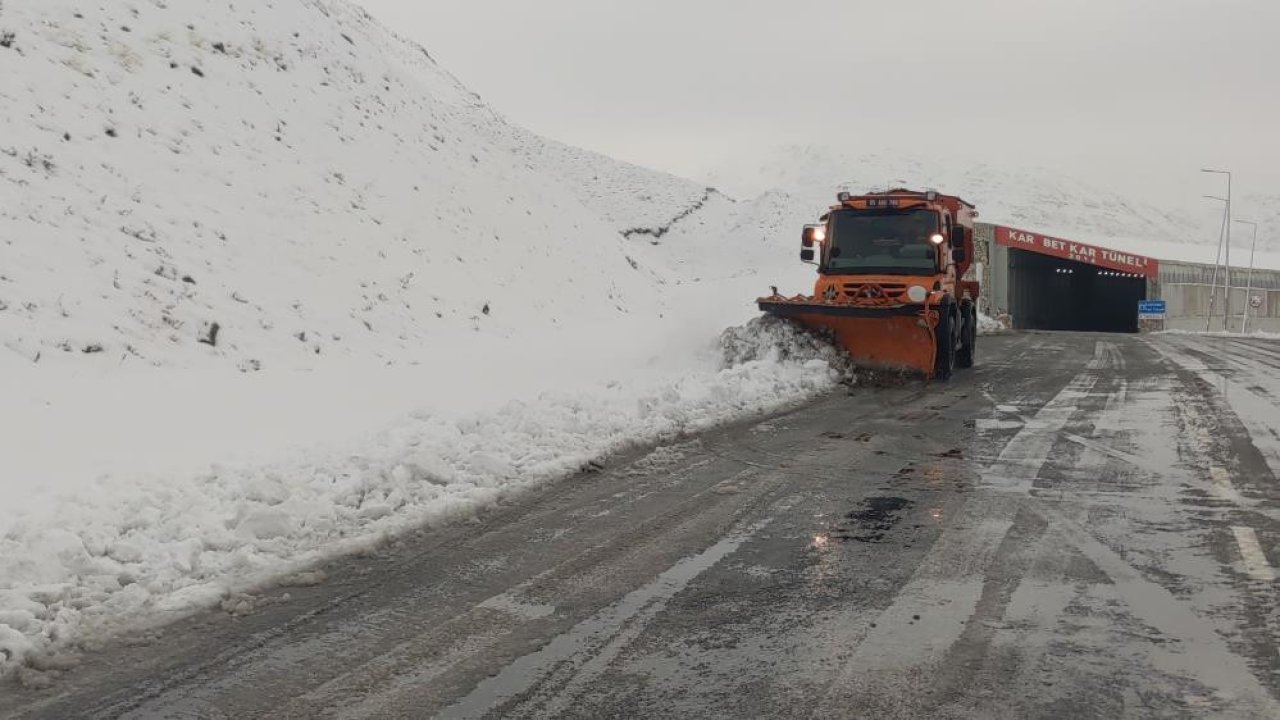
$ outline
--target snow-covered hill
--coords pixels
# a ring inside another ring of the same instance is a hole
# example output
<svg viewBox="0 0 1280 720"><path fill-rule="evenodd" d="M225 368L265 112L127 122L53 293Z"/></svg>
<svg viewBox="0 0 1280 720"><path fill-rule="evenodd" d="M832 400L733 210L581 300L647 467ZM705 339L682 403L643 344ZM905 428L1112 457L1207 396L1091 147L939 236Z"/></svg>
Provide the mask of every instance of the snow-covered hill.
<svg viewBox="0 0 1280 720"><path fill-rule="evenodd" d="M765 150L760 155L740 157L708 172L707 182L732 194L751 197L768 190L783 190L803 201L829 203L838 190L865 191L893 186L930 187L959 194L978 206L984 221L1038 230L1046 233L1183 260L1213 262L1222 207L1191 191L1187 198L1139 198L1047 168L1000 165L956 157L920 157L904 152L852 152L824 145L788 145ZM1234 216L1261 221L1258 249L1262 260L1280 268L1280 198L1243 194L1237 200ZM1236 226L1236 252L1248 247L1249 228Z"/></svg>
<svg viewBox="0 0 1280 720"><path fill-rule="evenodd" d="M466 328L507 335L516 328L664 312L655 281L632 257L637 241L708 202L709 192L699 185L548 141L509 125L439 67L425 51L395 38L362 11L339 1L255 3L231 16L225 3L197 0L163 3L9 1L0 6L0 27L13 38L0 52L0 222L5 258L0 287L0 340L24 356L50 362L57 353L102 355L105 361L168 363L215 355L254 369L269 362L314 365L314 355L371 356L399 362L447 332Z"/></svg>
<svg viewBox="0 0 1280 720"><path fill-rule="evenodd" d="M778 326L754 325L733 335L734 355L726 361L715 345L720 331L756 315L751 300L773 283L800 285L809 275L795 260L794 230L811 209L780 192L742 203L703 186L538 137L502 119L431 59L344 0L285 0L231 5L214 0L2 0L0 18L0 398L0 674L42 653L72 652L78 643L232 598L314 559L379 542L387 534L461 513L620 450L779 406L830 388L835 379L820 348ZM47 682L56 663L21 668L26 682Z"/></svg>
<svg viewBox="0 0 1280 720"><path fill-rule="evenodd" d="M1249 194L1244 195L1235 212L1236 217L1257 222L1258 226L1258 251L1280 255L1280 193L1268 194ZM1232 244L1246 249L1251 243L1254 231L1250 227L1237 225L1234 231L1238 239Z"/></svg>

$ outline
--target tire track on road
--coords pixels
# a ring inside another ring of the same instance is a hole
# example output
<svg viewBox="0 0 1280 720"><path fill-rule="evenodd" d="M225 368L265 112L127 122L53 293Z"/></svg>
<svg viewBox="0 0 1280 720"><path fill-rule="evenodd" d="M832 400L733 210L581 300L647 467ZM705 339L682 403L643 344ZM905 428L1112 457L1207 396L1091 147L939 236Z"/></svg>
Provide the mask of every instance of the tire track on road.
<svg viewBox="0 0 1280 720"><path fill-rule="evenodd" d="M1280 592L1266 551L1280 539L1280 484L1276 483L1280 438L1277 434L1278 419L1273 396L1266 386L1276 387L1277 373L1269 362L1260 362L1251 352L1271 354L1273 349L1264 342L1232 341L1223 356L1215 338L1165 336L1150 342L1189 389L1190 400L1184 404L1184 412L1203 404L1213 423L1197 428L1195 441L1199 456L1207 458L1216 496L1239 510L1229 522L1216 526L1222 566L1234 577L1242 621L1235 629L1236 643L1248 648L1257 676L1266 679L1273 695L1280 697L1280 620L1273 611L1280 606Z"/></svg>
<svg viewBox="0 0 1280 720"><path fill-rule="evenodd" d="M1038 477L1062 431L1098 382L1098 372L1122 361L1114 344L1098 341L1092 359L1060 391L1041 406L1006 445L995 463L982 471L978 493L968 498L957 516L948 525L890 607L882 611L813 712L813 717L838 717L844 708L861 707L886 717L920 717L932 702L931 685L942 663L970 626L977 624L980 604L988 591L990 570L1034 481ZM996 612L1000 604L988 600L986 612Z"/></svg>
<svg viewBox="0 0 1280 720"><path fill-rule="evenodd" d="M971 661L984 654L993 634L986 624L1004 617L1011 597L1028 584L1029 578L1018 570L1019 563L1000 551L1020 511L1031 512L1045 533L1063 539L1108 578L1133 617L1185 648L1196 647L1193 657L1148 649L1150 663L1175 678L1196 678L1215 693L1212 703L1246 717L1280 715L1280 707L1243 658L1231 650L1211 624L1194 612L1191 606L1145 575L1052 502L1029 494L1052 449L1059 441L1073 442L1161 477L1160 468L1128 452L1112 451L1105 443L1064 431L1086 400L1100 395L1099 374L1115 375L1103 406L1113 412L1126 411L1128 387L1123 378L1124 359L1116 346L1100 340L1088 367L1031 417L1023 417L1023 426L984 475L985 483L935 545L915 575L877 624L897 630L868 633L839 679L833 684L816 714L837 713L841 707L867 707L872 715L888 717L921 717L930 715L942 699L928 679L947 675L946 658ZM941 623L920 623L922 635L901 632L901 620L908 615L914 618L940 614ZM953 677L951 685L957 687L965 681ZM944 562L955 575L937 567Z"/></svg>

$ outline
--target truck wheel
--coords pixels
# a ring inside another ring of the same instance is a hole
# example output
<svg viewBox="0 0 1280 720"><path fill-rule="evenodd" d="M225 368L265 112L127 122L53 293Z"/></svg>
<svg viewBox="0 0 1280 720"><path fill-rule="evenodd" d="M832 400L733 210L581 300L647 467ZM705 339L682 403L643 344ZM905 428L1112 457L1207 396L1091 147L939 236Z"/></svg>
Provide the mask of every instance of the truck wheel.
<svg viewBox="0 0 1280 720"><path fill-rule="evenodd" d="M934 378L941 381L948 381L953 374L956 364L957 356L953 325L955 321L953 314L944 306L939 323L935 331L936 335L937 352L935 365Z"/></svg>
<svg viewBox="0 0 1280 720"><path fill-rule="evenodd" d="M956 368L969 368L974 365L977 333L976 313L971 306L962 309L962 321L963 325L960 334L962 345L956 352Z"/></svg>

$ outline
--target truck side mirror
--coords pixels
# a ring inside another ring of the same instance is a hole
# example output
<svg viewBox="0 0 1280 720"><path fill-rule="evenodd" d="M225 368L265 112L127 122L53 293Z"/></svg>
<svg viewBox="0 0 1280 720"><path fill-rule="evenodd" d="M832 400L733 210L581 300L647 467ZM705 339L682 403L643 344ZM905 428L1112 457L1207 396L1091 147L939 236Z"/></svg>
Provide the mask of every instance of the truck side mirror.
<svg viewBox="0 0 1280 720"><path fill-rule="evenodd" d="M811 248L825 240L826 233L825 227L821 225L805 225L802 235L802 247L807 248Z"/></svg>
<svg viewBox="0 0 1280 720"><path fill-rule="evenodd" d="M802 248L800 256L802 261L808 263L814 263L815 253L814 247L825 241L826 237L826 229L824 225L806 225L803 230L802 235Z"/></svg>
<svg viewBox="0 0 1280 720"><path fill-rule="evenodd" d="M952 260L956 263L963 263L967 258L966 250L962 247L956 247L952 249Z"/></svg>
<svg viewBox="0 0 1280 720"><path fill-rule="evenodd" d="M951 245L955 248L963 248L965 245L965 228L958 224L953 226L951 234Z"/></svg>

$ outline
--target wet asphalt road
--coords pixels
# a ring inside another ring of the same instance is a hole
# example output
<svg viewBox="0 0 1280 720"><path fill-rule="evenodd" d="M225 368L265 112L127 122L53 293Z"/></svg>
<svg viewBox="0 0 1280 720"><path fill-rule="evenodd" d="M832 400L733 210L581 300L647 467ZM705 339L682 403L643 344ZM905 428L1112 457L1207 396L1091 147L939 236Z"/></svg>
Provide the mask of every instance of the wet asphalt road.
<svg viewBox="0 0 1280 720"><path fill-rule="evenodd" d="M1017 334L982 340L980 365L946 385L845 390L795 411L701 436L549 486L468 522L411 536L369 555L332 563L318 576L261 592L248 615L209 612L156 634L93 651L47 690L0 687L0 716L171 718L545 717L586 718L1280 718L1280 588L1271 569L1280 557L1280 343L1168 336Z"/></svg>

